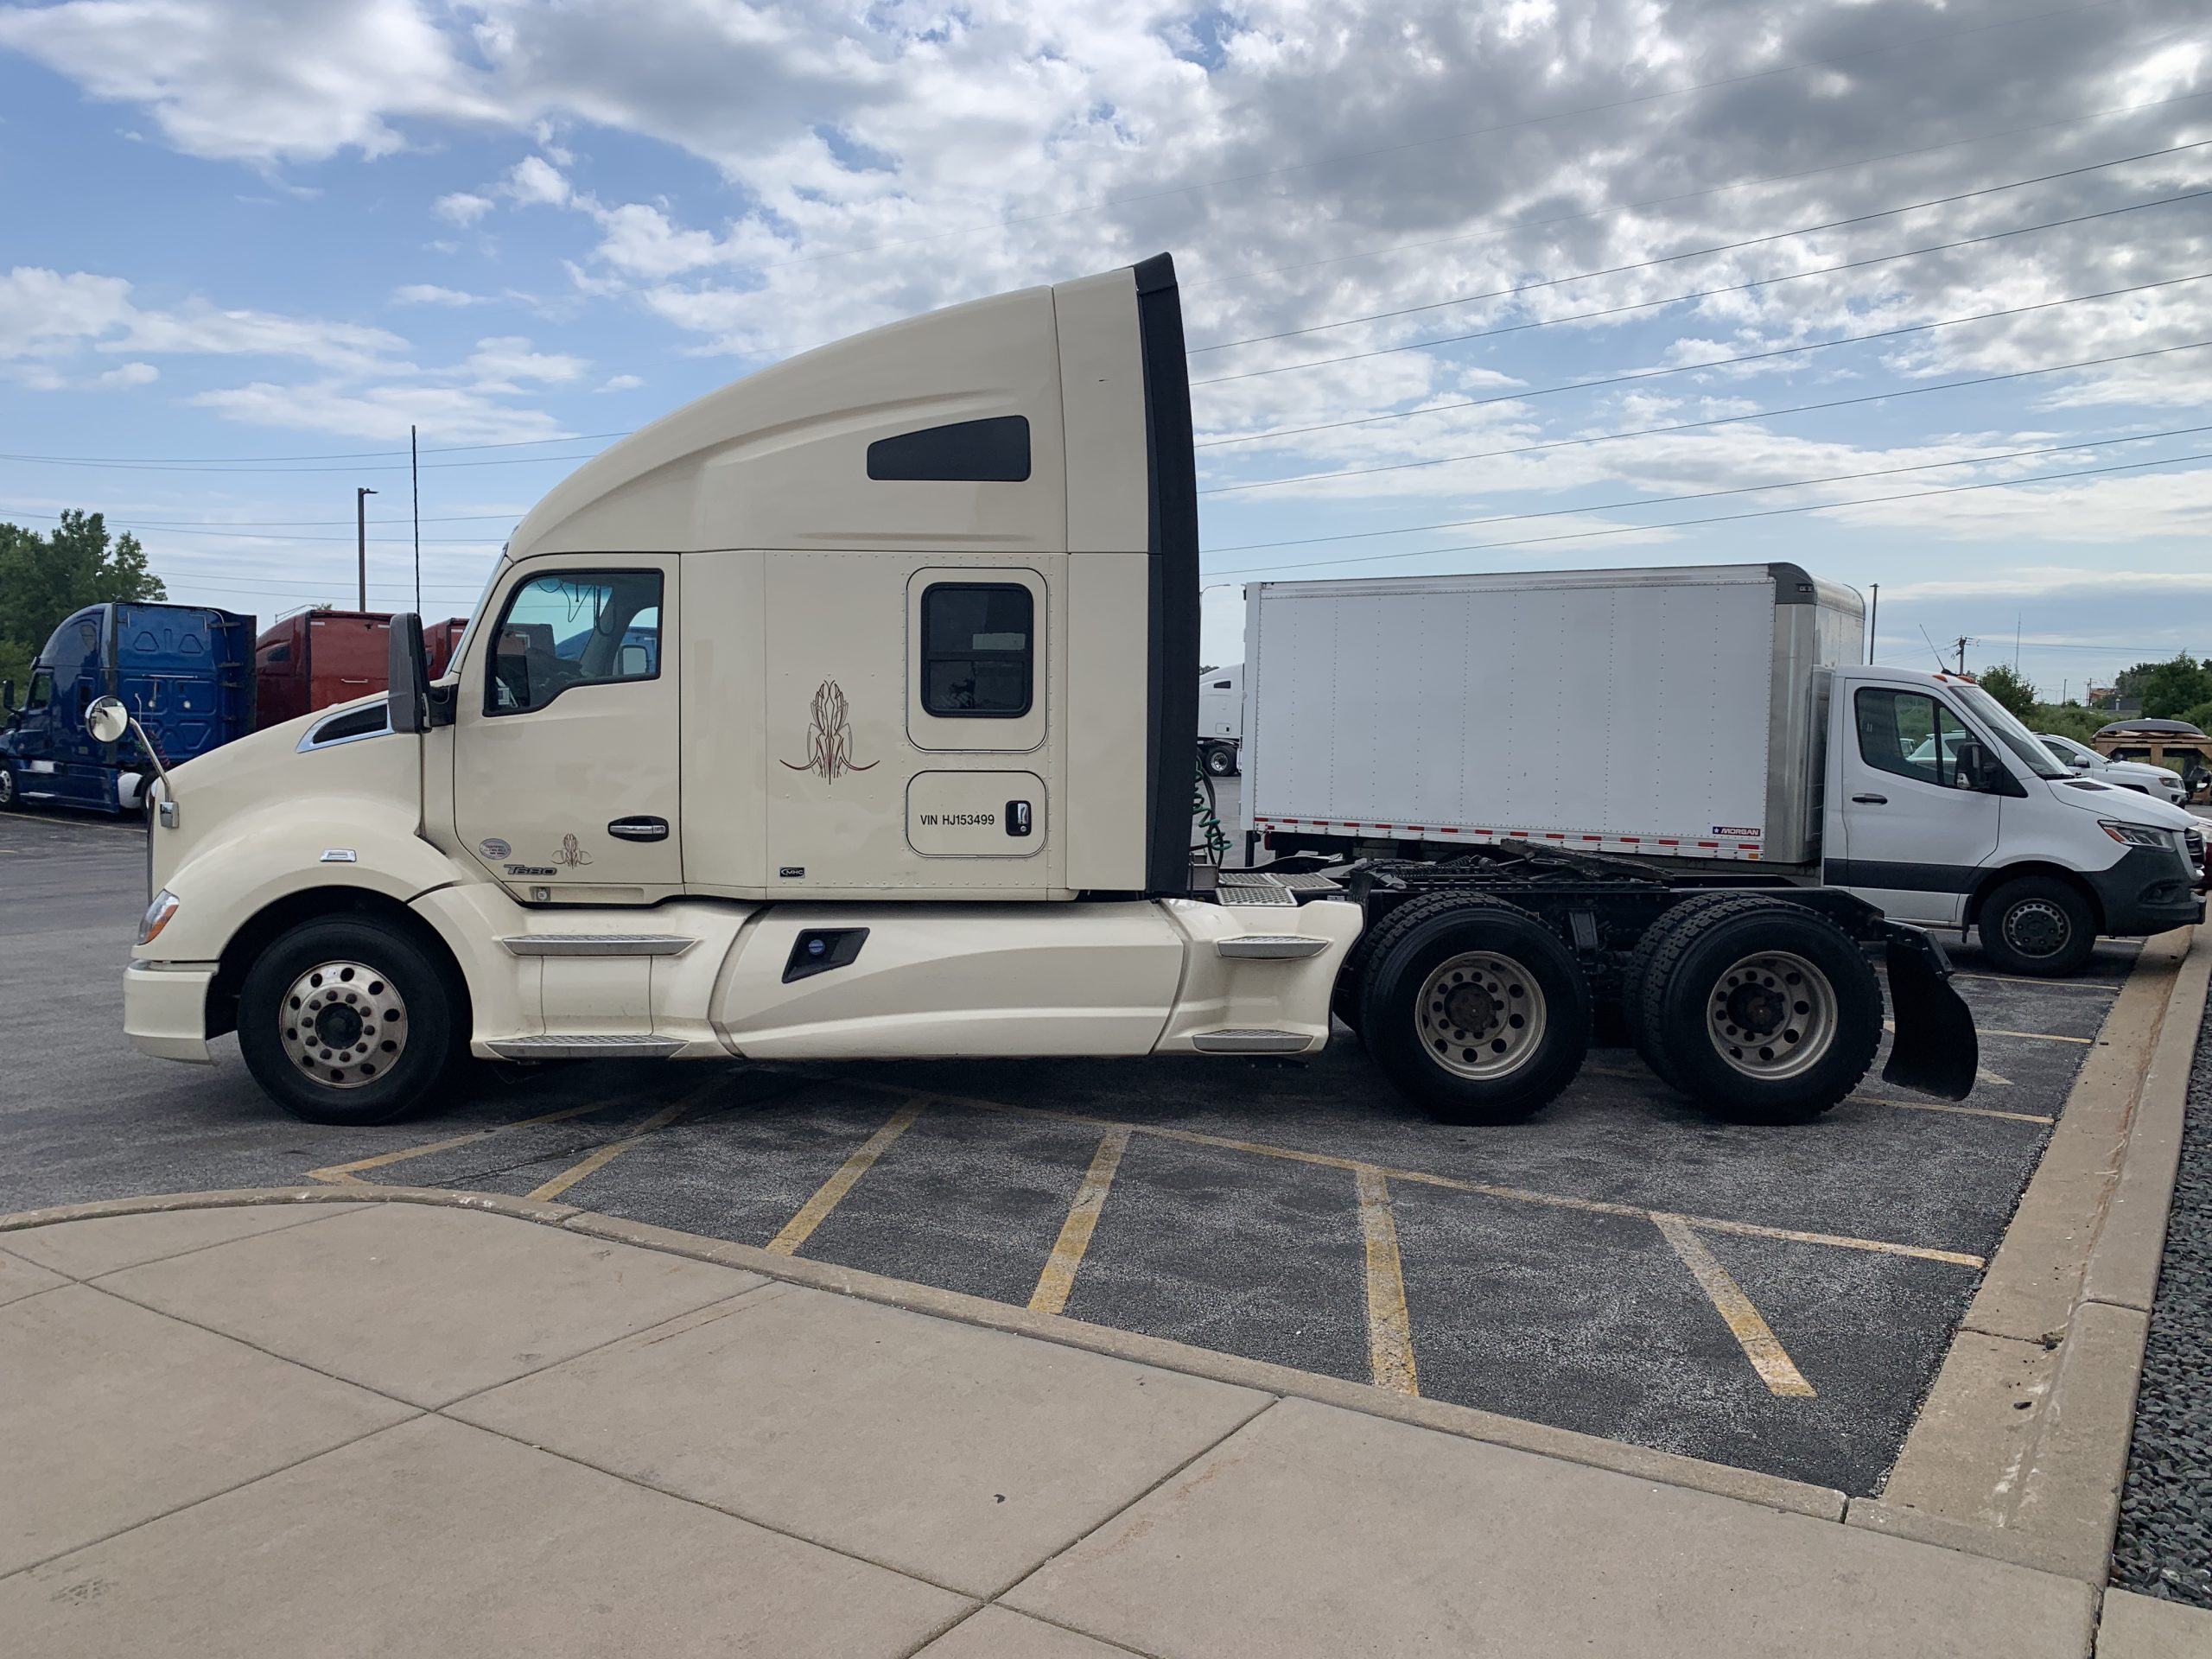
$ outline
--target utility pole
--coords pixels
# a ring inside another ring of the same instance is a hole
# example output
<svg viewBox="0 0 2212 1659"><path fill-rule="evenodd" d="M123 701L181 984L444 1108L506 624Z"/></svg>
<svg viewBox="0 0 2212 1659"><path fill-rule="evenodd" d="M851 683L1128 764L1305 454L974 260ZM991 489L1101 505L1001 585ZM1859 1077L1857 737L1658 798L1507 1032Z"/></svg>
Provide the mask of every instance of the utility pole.
<svg viewBox="0 0 2212 1659"><path fill-rule="evenodd" d="M1871 665L1875 660L1875 645L1878 631L1879 583L1873 583L1872 587L1872 600L1869 618L1866 663Z"/></svg>
<svg viewBox="0 0 2212 1659"><path fill-rule="evenodd" d="M358 609L366 612L365 587L365 499L367 495L378 493L375 489L357 486Z"/></svg>
<svg viewBox="0 0 2212 1659"><path fill-rule="evenodd" d="M1959 636L1955 642L1957 656L1957 673L1963 677L1966 673L1964 660L1966 646L1974 641L1968 636Z"/></svg>

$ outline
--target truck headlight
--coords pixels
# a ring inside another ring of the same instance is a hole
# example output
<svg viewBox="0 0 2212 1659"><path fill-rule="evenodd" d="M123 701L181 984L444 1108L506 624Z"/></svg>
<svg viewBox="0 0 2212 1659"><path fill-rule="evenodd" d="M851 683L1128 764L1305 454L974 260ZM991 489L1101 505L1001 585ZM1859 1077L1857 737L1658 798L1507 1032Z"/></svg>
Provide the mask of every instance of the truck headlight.
<svg viewBox="0 0 2212 1659"><path fill-rule="evenodd" d="M136 943L142 946L155 941L179 908L181 900L166 888L156 894L144 913Z"/></svg>
<svg viewBox="0 0 2212 1659"><path fill-rule="evenodd" d="M2169 832L2114 821L2100 820L2100 827L2113 839L2126 845L2161 849L2171 847L2172 843Z"/></svg>

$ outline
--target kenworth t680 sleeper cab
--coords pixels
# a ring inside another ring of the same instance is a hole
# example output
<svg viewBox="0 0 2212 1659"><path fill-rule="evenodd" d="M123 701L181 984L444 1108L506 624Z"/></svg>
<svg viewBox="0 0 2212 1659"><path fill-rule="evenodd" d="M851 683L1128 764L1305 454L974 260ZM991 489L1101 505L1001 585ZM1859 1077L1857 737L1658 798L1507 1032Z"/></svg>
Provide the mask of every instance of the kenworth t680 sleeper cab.
<svg viewBox="0 0 2212 1659"><path fill-rule="evenodd" d="M461 1055L527 1059L1310 1053L1327 1041L1333 1003L1399 1088L1448 1122L1497 1121L1534 1112L1572 1079L1589 1045L1593 1001L1618 998L1654 1068L1690 1094L1734 1113L1782 1119L1832 1106L1865 1075L1883 1034L1883 994L1867 951L1885 949L1897 1027L1888 1077L1956 1098L1972 1085L1975 1039L1933 941L1834 891L1700 888L1605 859L1503 849L1458 861L1382 861L1329 874L1300 860L1195 887L1190 851L1198 600L1195 472L1179 293L1168 258L954 308L801 355L712 394L610 448L554 490L517 529L447 675L429 682L414 618L395 618L389 693L270 728L179 771L150 834L150 905L126 980L126 1028L145 1052L193 1061L231 1029L258 1083L304 1118L385 1122L429 1100Z"/></svg>

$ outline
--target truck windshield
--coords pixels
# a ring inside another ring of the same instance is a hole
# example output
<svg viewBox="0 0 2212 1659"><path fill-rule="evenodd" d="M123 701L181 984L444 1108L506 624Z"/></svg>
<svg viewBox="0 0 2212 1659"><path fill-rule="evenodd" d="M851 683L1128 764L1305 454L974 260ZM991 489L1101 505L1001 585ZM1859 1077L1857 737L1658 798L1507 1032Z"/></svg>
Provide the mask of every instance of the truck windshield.
<svg viewBox="0 0 2212 1659"><path fill-rule="evenodd" d="M2060 765L2016 717L1979 686L1960 685L1953 688L1961 702L2033 775L2048 779L2063 779L2071 776L2069 770Z"/></svg>

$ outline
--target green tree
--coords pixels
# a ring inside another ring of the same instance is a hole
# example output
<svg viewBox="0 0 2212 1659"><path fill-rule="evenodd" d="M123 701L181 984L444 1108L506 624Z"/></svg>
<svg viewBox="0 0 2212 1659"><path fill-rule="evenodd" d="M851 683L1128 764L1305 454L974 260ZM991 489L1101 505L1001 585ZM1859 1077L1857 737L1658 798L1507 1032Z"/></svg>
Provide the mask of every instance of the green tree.
<svg viewBox="0 0 2212 1659"><path fill-rule="evenodd" d="M2031 724L2037 702L2033 686L2008 664L1999 664L1983 669L1977 677L1980 687L2002 706L2024 722Z"/></svg>
<svg viewBox="0 0 2212 1659"><path fill-rule="evenodd" d="M111 542L102 513L64 511L55 529L43 534L0 521L0 677L20 677L59 622L80 607L105 602L160 601L167 597L164 584L149 571L142 545L128 531Z"/></svg>
<svg viewBox="0 0 2212 1659"><path fill-rule="evenodd" d="M2178 718L2188 709L2212 698L2212 662L2200 663L2183 652L2168 662L2149 666L2141 681L2144 715L2153 718Z"/></svg>

